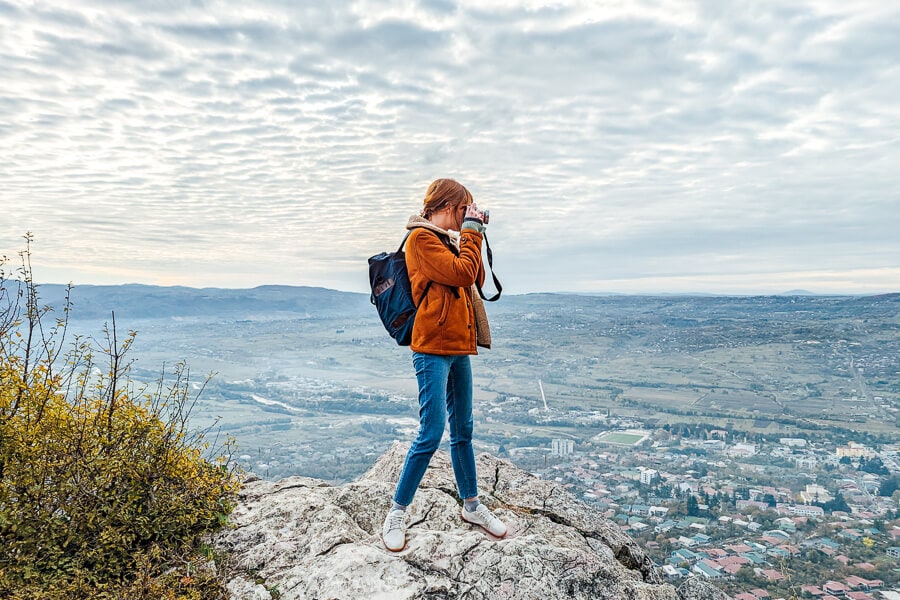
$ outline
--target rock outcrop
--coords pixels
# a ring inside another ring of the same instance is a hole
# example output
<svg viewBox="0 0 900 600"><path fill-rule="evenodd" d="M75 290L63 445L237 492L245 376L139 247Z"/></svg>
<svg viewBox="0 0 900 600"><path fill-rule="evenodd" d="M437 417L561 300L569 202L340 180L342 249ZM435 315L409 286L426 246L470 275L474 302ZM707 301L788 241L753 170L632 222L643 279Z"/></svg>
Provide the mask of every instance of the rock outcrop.
<svg viewBox="0 0 900 600"><path fill-rule="evenodd" d="M247 481L231 519L234 525L214 538L214 545L228 552L228 587L234 600L365 599L510 599L721 600L729 597L704 581L690 580L679 588L667 584L635 541L559 486L526 473L510 463L486 454L477 457L481 499L511 527L506 539L498 540L461 520L449 455L439 451L434 457L411 507L406 549L398 553L388 552L381 543L380 531L408 446L397 443L359 480L336 488L316 479L294 477L275 482Z"/></svg>

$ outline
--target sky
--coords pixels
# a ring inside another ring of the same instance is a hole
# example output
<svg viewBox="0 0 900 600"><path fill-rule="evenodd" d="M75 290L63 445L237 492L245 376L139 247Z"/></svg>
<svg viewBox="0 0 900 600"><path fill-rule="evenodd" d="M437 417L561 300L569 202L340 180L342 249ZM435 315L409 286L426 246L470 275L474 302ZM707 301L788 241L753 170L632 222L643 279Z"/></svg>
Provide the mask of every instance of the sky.
<svg viewBox="0 0 900 600"><path fill-rule="evenodd" d="M397 247L431 180L447 176L462 182L492 217L487 233L505 292L769 294L801 289L819 293L868 294L900 291L900 3L880 0L753 1L685 0L601 2L306 1L100 0L65 2L0 0L0 249L15 265L26 232L32 232L34 275L39 282L86 284L136 283L239 288L267 284L306 285L367 292L367 257Z"/></svg>

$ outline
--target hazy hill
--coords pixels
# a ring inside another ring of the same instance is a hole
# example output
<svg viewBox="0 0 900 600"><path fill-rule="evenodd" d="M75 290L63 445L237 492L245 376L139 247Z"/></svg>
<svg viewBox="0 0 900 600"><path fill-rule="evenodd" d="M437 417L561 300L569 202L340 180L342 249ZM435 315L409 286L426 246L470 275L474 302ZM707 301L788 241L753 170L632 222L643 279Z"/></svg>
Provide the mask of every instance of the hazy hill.
<svg viewBox="0 0 900 600"><path fill-rule="evenodd" d="M320 318L337 317L378 319L367 294L312 287L267 285L249 289L171 287L135 284L112 286L80 285L72 289L72 319L107 319L114 310L118 320L190 317L218 319L265 318ZM797 295L757 296L671 296L579 295L568 293L534 293L503 296L500 301L488 304L488 314L499 316L506 314L572 314L581 312L652 315L656 317L675 316L692 319L730 318L816 311L820 316L851 317L858 314L890 316L900 311L900 293L871 296L805 296ZM59 309L63 305L65 285L46 284L39 287L41 302Z"/></svg>
<svg viewBox="0 0 900 600"><path fill-rule="evenodd" d="M73 287L71 294L72 310L71 319L106 319L114 311L119 322L141 318L198 317L227 318L247 318L261 315L274 316L286 314L293 316L320 317L361 313L373 310L367 296L322 288L266 285L250 289L194 288L177 286L169 287L135 284L113 286L86 285ZM39 291L42 303L59 310L64 304L65 286L49 284L40 286Z"/></svg>

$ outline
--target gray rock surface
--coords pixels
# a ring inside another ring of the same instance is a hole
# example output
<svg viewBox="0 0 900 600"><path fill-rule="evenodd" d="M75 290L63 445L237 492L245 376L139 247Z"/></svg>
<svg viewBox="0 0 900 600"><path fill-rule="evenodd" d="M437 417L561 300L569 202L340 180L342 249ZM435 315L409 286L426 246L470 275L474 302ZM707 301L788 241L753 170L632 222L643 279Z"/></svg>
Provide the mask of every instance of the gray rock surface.
<svg viewBox="0 0 900 600"><path fill-rule="evenodd" d="M720 590L696 578L691 578L684 581L678 588L678 592L680 600L730 600L729 596Z"/></svg>
<svg viewBox="0 0 900 600"><path fill-rule="evenodd" d="M486 454L477 457L480 497L511 529L501 541L462 521L449 456L441 451L435 455L411 507L406 549L398 553L388 552L381 543L380 529L409 445L396 443L357 481L336 488L316 479L293 477L276 482L248 481L241 492L239 504L231 516L233 526L214 537L213 544L230 555L226 568L229 589L234 600L367 599L464 599L721 600L729 597L704 581L690 580L677 589L666 583L635 541L556 484L536 478L505 461Z"/></svg>

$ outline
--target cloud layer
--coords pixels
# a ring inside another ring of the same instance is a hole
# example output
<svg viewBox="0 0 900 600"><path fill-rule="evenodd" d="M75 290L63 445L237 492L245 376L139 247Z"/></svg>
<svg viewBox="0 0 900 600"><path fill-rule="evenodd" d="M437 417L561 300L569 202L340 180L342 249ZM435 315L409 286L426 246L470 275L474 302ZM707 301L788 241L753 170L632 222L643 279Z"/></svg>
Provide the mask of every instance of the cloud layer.
<svg viewBox="0 0 900 600"><path fill-rule="evenodd" d="M85 1L64 10L50 3L0 0L0 252L12 253L26 229L35 233L39 277L83 283L127 282L239 287L266 283L306 284L364 291L366 257L397 244L429 181L446 175L461 180L492 213L490 233L498 270L510 291L652 291L773 292L802 287L824 292L900 291L900 61L900 7L881 2L634 2L598 9L593 1L556 4L501 2L239 2Z"/></svg>

